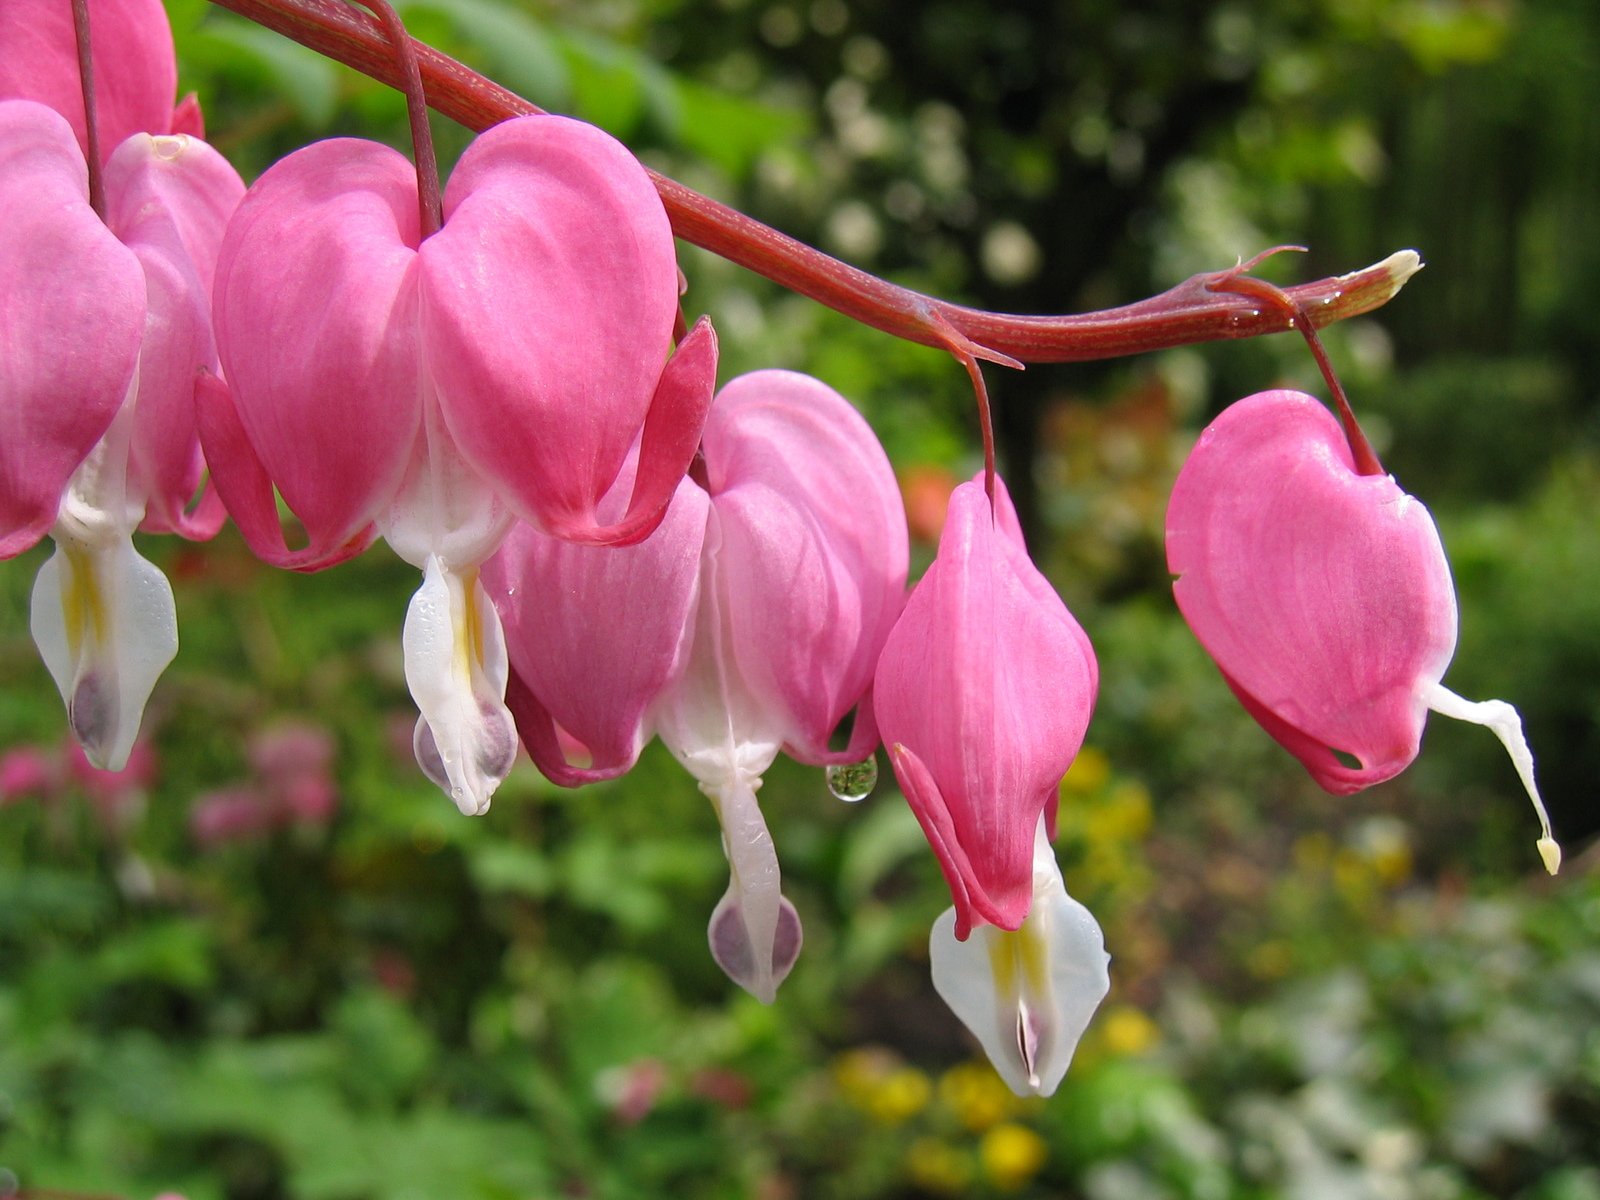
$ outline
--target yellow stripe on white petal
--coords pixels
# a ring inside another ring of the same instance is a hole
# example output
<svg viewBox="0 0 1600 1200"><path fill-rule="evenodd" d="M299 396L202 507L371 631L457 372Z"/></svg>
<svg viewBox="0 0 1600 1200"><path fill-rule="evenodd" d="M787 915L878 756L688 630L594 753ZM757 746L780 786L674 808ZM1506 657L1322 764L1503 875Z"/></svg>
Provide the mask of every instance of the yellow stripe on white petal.
<svg viewBox="0 0 1600 1200"><path fill-rule="evenodd" d="M427 558L423 584L410 602L402 635L406 681L421 714L413 741L420 767L468 816L486 813L493 794L513 766L517 749L516 729L504 701L508 672L507 657L500 620L479 581L476 568L461 572L447 567L436 555Z"/></svg>
<svg viewBox="0 0 1600 1200"><path fill-rule="evenodd" d="M39 571L31 600L31 630L41 655L66 704L72 732L95 767L120 771L126 764L155 684L177 653L178 641L175 602L169 582L159 569L137 553L128 532L95 542L76 541L57 530L55 552Z"/></svg>
<svg viewBox="0 0 1600 1200"><path fill-rule="evenodd" d="M929 943L934 986L952 1011L977 1038L997 1072L1017 1095L1052 1096L1064 1075L1088 1023L1109 989L1109 961L1100 927L1088 910L1067 894L1041 819L1035 842L1032 907L1022 926L1014 932L984 924L963 943L954 937L955 909L948 909L935 923Z"/></svg>
<svg viewBox="0 0 1600 1200"><path fill-rule="evenodd" d="M94 767L123 770L138 734L144 710L157 680L176 655L178 643L175 601L165 574L135 551L131 535L145 515L145 498L129 481L128 466L140 377L136 368L121 406L106 432L75 471L66 487L51 535L57 549L37 575L31 601L30 628L43 660L66 703L71 731Z"/></svg>

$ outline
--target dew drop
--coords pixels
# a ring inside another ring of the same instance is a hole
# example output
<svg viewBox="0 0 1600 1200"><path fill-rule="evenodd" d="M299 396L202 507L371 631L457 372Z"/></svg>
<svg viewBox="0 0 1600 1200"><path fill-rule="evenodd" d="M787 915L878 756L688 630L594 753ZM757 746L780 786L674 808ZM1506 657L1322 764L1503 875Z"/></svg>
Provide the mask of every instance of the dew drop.
<svg viewBox="0 0 1600 1200"><path fill-rule="evenodd" d="M863 800L871 793L877 783L878 769L875 755L857 763L828 765L824 771L828 787L833 796L842 801L853 803Z"/></svg>

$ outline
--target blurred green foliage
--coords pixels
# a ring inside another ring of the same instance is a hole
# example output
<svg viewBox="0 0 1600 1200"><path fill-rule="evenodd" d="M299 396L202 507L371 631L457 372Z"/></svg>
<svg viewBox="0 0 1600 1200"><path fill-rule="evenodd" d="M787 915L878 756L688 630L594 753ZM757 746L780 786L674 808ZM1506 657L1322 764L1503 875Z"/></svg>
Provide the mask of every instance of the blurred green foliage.
<svg viewBox="0 0 1600 1200"><path fill-rule="evenodd" d="M1520 703L1572 864L1559 881L1535 879L1531 823L1498 747L1480 730L1432 727L1417 766L1383 789L1340 801L1320 794L1238 709L1171 607L1161 541L1166 492L1197 427L1232 398L1280 382L1321 390L1294 338L1188 349L1136 362L991 374L1008 474L1038 558L1096 641L1104 683L1089 747L1064 785L1059 849L1068 884L1105 923L1115 986L1057 1099L1023 1104L1005 1092L930 989L925 931L948 897L916 823L887 780L862 806L834 803L817 773L780 764L762 792L808 946L771 1009L735 992L708 959L703 925L726 879L710 807L658 748L624 782L565 793L520 765L484 820L463 819L414 770L397 632L414 573L380 549L318 577L273 574L228 533L208 547L145 545L176 582L184 647L151 706L154 770L135 786L71 772L55 695L25 633L34 552L0 571L0 751L35 749L45 782L0 808L0 1192L253 1200L1024 1196L1101 1200L1596 1200L1600 1185L1600 885L1581 841L1600 824L1600 560L1595 327L1600 16L1586 0L1357 0L1013 4L726 0L411 0L414 31L547 107L600 123L670 174L896 280L990 307L1049 312L1127 301L1282 241L1313 247L1267 265L1276 279L1344 271L1415 244L1430 266L1375 317L1329 331L1330 347L1389 467L1437 513L1461 590L1462 642L1451 686ZM966 377L939 353L894 342L689 249L687 306L717 320L727 376L769 364L811 370L862 405L901 471L923 564L950 485L978 465ZM186 87L200 91L212 136L249 178L309 138L353 133L405 144L397 95L197 0L169 0ZM218 801L266 788L259 745L293 723L331 741L333 808L218 837ZM469 135L436 121L447 161Z"/></svg>

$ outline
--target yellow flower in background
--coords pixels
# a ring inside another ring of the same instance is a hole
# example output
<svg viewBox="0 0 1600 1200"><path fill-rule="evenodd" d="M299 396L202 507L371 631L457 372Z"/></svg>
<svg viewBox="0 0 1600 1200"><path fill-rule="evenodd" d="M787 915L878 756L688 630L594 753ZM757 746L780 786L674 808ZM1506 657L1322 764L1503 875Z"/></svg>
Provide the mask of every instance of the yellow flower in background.
<svg viewBox="0 0 1600 1200"><path fill-rule="evenodd" d="M939 1082L939 1096L945 1107L972 1132L982 1132L1018 1111L1018 1099L987 1063L970 1062L958 1065L945 1072Z"/></svg>
<svg viewBox="0 0 1600 1200"><path fill-rule="evenodd" d="M1061 786L1061 791L1081 795L1100 791L1109 780L1111 773L1110 761L1107 755L1096 747L1083 746L1063 780Z"/></svg>
<svg viewBox="0 0 1600 1200"><path fill-rule="evenodd" d="M958 1195L966 1191L972 1181L974 1169L970 1156L946 1142L936 1138L924 1137L916 1140L907 1150L905 1161L906 1174L913 1183L930 1192L948 1195Z"/></svg>
<svg viewBox="0 0 1600 1200"><path fill-rule="evenodd" d="M891 1072L871 1094L866 1110L875 1121L887 1125L902 1124L923 1110L931 1099L932 1085L926 1074L914 1068L904 1067Z"/></svg>
<svg viewBox="0 0 1600 1200"><path fill-rule="evenodd" d="M1106 1012L1100 1019L1100 1039L1105 1051L1112 1056L1129 1057L1144 1054L1160 1040L1159 1028L1142 1010L1128 1005L1119 1005Z"/></svg>
<svg viewBox="0 0 1600 1200"><path fill-rule="evenodd" d="M979 1156L984 1174L995 1187L1004 1191L1015 1191L1023 1187L1041 1170L1048 1158L1048 1145L1040 1135L1027 1127L1013 1123L1002 1123L991 1128L980 1141Z"/></svg>
<svg viewBox="0 0 1600 1200"><path fill-rule="evenodd" d="M880 1048L859 1048L841 1054L834 1062L833 1075L836 1084L847 1100L880 1124L895 1125L903 1123L924 1109L932 1097L932 1083L924 1072L905 1065L893 1052Z"/></svg>

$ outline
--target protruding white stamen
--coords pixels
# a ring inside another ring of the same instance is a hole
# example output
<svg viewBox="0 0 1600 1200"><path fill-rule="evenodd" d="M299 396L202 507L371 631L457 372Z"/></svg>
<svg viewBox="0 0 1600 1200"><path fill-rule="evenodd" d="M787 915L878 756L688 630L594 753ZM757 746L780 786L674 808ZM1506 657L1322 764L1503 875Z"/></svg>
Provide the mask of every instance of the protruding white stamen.
<svg viewBox="0 0 1600 1200"><path fill-rule="evenodd" d="M702 789L712 800L722 827L724 848L730 867L729 888L713 914L707 933L713 956L730 978L766 1004L773 1002L777 988L792 967L799 952L801 940L799 918L781 894L781 875L775 848L754 793L757 781L739 775L722 785L702 784Z"/></svg>
<svg viewBox="0 0 1600 1200"><path fill-rule="evenodd" d="M1536 845L1546 870L1553 875L1558 872L1561 861L1561 849L1553 836L1548 814L1535 782L1533 758L1526 741L1520 716L1513 706L1501 700L1478 702L1468 701L1438 683L1423 695L1428 707L1442 715L1487 727L1494 732L1504 746L1537 813L1542 833Z"/></svg>

